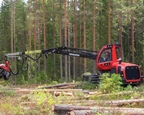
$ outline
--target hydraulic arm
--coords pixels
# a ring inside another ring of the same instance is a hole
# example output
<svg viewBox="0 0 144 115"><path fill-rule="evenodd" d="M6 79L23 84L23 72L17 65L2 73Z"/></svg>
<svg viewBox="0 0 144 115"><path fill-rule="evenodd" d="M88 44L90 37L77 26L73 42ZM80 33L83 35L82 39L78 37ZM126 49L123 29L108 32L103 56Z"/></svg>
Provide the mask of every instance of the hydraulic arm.
<svg viewBox="0 0 144 115"><path fill-rule="evenodd" d="M29 55L34 54L40 54L40 56L39 56L40 58L41 54L45 54L44 55L52 53L65 55L79 57L87 58L95 60L96 59L96 55L97 51L86 50L82 49L75 48L65 47L57 47L59 48L54 48L43 50L26 51L24 52L10 53L6 54L6 57L10 57L21 56L26 55L24 56L31 57L29 58L36 60ZM35 58L38 59L39 59L39 58Z"/></svg>
<svg viewBox="0 0 144 115"><path fill-rule="evenodd" d="M81 49L68 47L57 47L59 48L54 48L46 50L42 50L42 53L45 54L50 52L53 53L59 54L72 56L79 57L87 58L95 60L96 59L96 55L97 51L94 51Z"/></svg>

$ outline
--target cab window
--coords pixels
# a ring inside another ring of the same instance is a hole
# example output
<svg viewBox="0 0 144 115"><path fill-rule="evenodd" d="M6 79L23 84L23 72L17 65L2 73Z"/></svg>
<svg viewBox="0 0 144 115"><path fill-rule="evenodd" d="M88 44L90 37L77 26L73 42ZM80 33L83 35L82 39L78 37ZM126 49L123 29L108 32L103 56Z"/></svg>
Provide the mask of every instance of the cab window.
<svg viewBox="0 0 144 115"><path fill-rule="evenodd" d="M112 53L111 49L107 49L103 50L100 56L99 61L100 62L104 62L113 60L112 59L111 51Z"/></svg>
<svg viewBox="0 0 144 115"><path fill-rule="evenodd" d="M117 59L121 58L121 54L119 46L118 48L117 46L116 51Z"/></svg>

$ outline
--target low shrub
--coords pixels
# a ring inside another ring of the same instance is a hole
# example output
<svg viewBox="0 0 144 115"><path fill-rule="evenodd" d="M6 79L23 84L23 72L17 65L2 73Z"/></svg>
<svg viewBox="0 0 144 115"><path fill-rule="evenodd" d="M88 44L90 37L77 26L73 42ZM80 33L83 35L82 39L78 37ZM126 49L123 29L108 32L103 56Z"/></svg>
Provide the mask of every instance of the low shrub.
<svg viewBox="0 0 144 115"><path fill-rule="evenodd" d="M121 91L123 89L121 85L122 85L122 80L119 74L112 74L111 77L109 73L104 73L106 74L102 74L101 79L100 85L99 86L99 90L104 93L111 93Z"/></svg>

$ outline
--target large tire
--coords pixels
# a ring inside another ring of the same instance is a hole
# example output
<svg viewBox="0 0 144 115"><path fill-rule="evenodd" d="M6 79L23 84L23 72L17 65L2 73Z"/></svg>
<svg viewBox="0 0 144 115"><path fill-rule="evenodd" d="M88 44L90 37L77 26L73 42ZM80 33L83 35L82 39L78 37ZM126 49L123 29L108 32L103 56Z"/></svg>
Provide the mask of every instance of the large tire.
<svg viewBox="0 0 144 115"><path fill-rule="evenodd" d="M10 73L5 71L3 73L4 80L8 80L10 76Z"/></svg>
<svg viewBox="0 0 144 115"><path fill-rule="evenodd" d="M87 75L83 75L83 81L85 81L93 83L99 83L100 79L99 77L101 77L97 74L85 74Z"/></svg>
<svg viewBox="0 0 144 115"><path fill-rule="evenodd" d="M101 77L97 74L92 74L90 77L90 82L93 83L99 83L100 79L99 77Z"/></svg>

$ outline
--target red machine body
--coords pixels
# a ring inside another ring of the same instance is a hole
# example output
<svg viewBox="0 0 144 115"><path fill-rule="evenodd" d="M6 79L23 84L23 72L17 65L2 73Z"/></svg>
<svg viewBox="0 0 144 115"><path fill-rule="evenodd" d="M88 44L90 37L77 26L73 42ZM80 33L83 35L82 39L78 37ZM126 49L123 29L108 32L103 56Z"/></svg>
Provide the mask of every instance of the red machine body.
<svg viewBox="0 0 144 115"><path fill-rule="evenodd" d="M126 83L138 84L140 83L142 79L140 69L138 65L130 63L124 62L122 62L121 47L121 45L119 44L114 44L112 45L107 45L103 46L101 50L99 51L97 55L96 60L97 69L102 72L108 72L120 74L122 78L123 82L123 83L128 84ZM110 56L109 60L104 60L105 54L107 52L111 53L110 54Z"/></svg>
<svg viewBox="0 0 144 115"><path fill-rule="evenodd" d="M5 80L9 80L7 79L9 78L11 74L10 65L9 61L6 59L5 60L5 64L0 64L0 78L4 77Z"/></svg>

